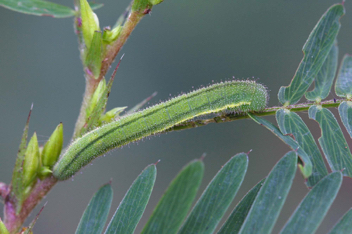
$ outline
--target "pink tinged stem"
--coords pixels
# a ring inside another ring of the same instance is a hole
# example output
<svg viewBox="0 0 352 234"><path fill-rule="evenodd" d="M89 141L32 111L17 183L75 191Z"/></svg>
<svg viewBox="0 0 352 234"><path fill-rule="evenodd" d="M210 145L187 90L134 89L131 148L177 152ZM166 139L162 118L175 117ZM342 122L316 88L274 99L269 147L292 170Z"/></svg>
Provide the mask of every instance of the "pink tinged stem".
<svg viewBox="0 0 352 234"><path fill-rule="evenodd" d="M9 186L2 182L0 182L0 197L4 198L5 199L9 193Z"/></svg>
<svg viewBox="0 0 352 234"><path fill-rule="evenodd" d="M50 190L56 183L57 179L53 177L49 177L41 181L39 179L37 183L34 187L29 196L25 199L23 203L22 208L19 214L16 214L16 200L10 192L5 199L4 214L4 223L10 233L16 233L20 229L23 224L25 220L31 212L42 199Z"/></svg>

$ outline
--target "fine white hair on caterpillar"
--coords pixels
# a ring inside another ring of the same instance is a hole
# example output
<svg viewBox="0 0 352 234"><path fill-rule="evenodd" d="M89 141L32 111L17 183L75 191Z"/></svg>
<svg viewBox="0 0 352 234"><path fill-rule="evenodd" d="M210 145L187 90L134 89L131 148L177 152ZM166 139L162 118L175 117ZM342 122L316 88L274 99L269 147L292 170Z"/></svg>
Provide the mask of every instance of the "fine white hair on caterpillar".
<svg viewBox="0 0 352 234"><path fill-rule="evenodd" d="M162 132L176 125L199 116L221 112L233 112L237 113L258 112L262 110L266 107L268 96L267 90L264 86L253 81L247 81L232 80L211 85L177 97L145 109L141 111L133 113L89 132L74 141L61 156L59 160L53 168L53 174L57 179L62 180L68 179L95 158L104 154L113 149L139 140L148 136Z"/></svg>

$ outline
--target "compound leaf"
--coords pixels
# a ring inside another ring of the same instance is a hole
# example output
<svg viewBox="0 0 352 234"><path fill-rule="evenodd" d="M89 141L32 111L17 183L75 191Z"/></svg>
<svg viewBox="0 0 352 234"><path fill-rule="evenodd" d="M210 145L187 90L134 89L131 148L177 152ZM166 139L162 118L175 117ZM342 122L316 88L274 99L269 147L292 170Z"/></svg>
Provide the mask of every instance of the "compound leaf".
<svg viewBox="0 0 352 234"><path fill-rule="evenodd" d="M328 172L319 149L311 133L306 125L299 115L286 109L281 109L276 112L276 119L278 123L279 127L281 131L284 135L292 134L299 145L307 154L313 165L312 171L312 175L308 178L307 183L307 187L313 187L317 182L328 174Z"/></svg>
<svg viewBox="0 0 352 234"><path fill-rule="evenodd" d="M320 106L313 105L309 109L309 118L316 120L319 124L321 129L321 137L319 138L319 142L322 149L330 167L334 171L339 171L343 170L343 175L351 177L352 175L352 156L345 138L337 121L332 113L327 109Z"/></svg>
<svg viewBox="0 0 352 234"><path fill-rule="evenodd" d="M56 18L61 18L70 17L75 15L75 11L72 9L68 7L50 2L41 0L0 0L0 6L2 6L11 10L16 11L21 13L30 14L38 16L50 16Z"/></svg>
<svg viewBox="0 0 352 234"><path fill-rule="evenodd" d="M271 233L273 227L278 217L292 184L295 175L297 164L297 157L296 152L290 151L276 164L266 179L255 200L245 220L239 233L243 234L260 233L262 234Z"/></svg>
<svg viewBox="0 0 352 234"><path fill-rule="evenodd" d="M217 225L220 221L237 192L244 178L244 176L247 170L248 162L247 154L243 153L239 153L230 159L222 168L212 180L196 204L178 234L193 233L200 233L204 234L213 233Z"/></svg>
<svg viewBox="0 0 352 234"><path fill-rule="evenodd" d="M335 199L341 185L342 181L342 172L333 172L327 176L322 179L306 196L295 211L286 224L280 234L310 233L314 233L319 226L326 214L332 203Z"/></svg>
<svg viewBox="0 0 352 234"><path fill-rule="evenodd" d="M149 233L152 234L156 233L161 234L168 234L177 233L183 221L187 215L195 198L203 177L204 171L204 165L202 160L194 160L183 168L177 176L171 183L160 200L144 228L141 234L145 234Z"/></svg>
<svg viewBox="0 0 352 234"><path fill-rule="evenodd" d="M345 11L342 4L335 4L328 9L323 15L309 36L303 48L304 56L289 86L281 87L278 94L279 101L283 104L286 105L294 104L298 102L312 83L315 77L316 77L332 47L338 33L340 26L339 20Z"/></svg>
<svg viewBox="0 0 352 234"><path fill-rule="evenodd" d="M76 230L75 234L99 234L103 231L110 209L113 196L113 192L110 184L106 184L98 190L90 201L87 207L82 216L79 224Z"/></svg>
<svg viewBox="0 0 352 234"><path fill-rule="evenodd" d="M106 230L105 234L115 234L119 233L124 234L132 234L134 231L139 221L143 214L150 197L155 182L156 176L156 165L152 164L145 168L142 172L133 183L128 191L117 209Z"/></svg>

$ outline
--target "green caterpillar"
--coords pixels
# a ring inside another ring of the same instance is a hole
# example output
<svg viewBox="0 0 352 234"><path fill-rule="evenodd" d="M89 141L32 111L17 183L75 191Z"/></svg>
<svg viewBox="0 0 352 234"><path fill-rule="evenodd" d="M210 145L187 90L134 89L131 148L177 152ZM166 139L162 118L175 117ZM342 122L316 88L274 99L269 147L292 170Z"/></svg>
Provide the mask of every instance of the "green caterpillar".
<svg viewBox="0 0 352 234"><path fill-rule="evenodd" d="M98 128L75 140L62 155L53 170L53 174L57 179L62 180L68 179L95 158L104 154L110 150L158 133L162 132L178 124L186 121L198 116L214 113L228 111L241 113L262 111L266 106L268 98L268 93L264 86L253 81L227 81L196 90L189 93L181 95L168 101L164 102L127 116Z"/></svg>

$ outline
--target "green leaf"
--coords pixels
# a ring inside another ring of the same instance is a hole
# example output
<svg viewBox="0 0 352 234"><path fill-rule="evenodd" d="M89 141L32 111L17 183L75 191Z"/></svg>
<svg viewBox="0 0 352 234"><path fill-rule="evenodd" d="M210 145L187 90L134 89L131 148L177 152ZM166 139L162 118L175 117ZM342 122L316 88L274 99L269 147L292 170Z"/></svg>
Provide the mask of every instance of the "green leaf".
<svg viewBox="0 0 352 234"><path fill-rule="evenodd" d="M155 182L156 176L156 165L152 164L145 168L142 172L133 183L120 204L109 224L105 233L106 234L114 234L118 233L125 234L133 233L138 223L144 212L146 206L148 202Z"/></svg>
<svg viewBox="0 0 352 234"><path fill-rule="evenodd" d="M350 209L338 222L332 229L329 233L330 234L350 234L350 233L352 229L352 209Z"/></svg>
<svg viewBox="0 0 352 234"><path fill-rule="evenodd" d="M344 125L351 138L352 138L352 102L350 101L345 101L340 104L338 109L339 113L339 114Z"/></svg>
<svg viewBox="0 0 352 234"><path fill-rule="evenodd" d="M21 141L18 151L18 152L12 177L11 186L12 186L11 191L15 197L16 197L17 201L16 213L18 214L20 211L22 207L24 189L23 186L23 168L22 166L24 161L26 149L28 133L29 123L33 105L32 105L28 115Z"/></svg>
<svg viewBox="0 0 352 234"><path fill-rule="evenodd" d="M84 41L85 44L89 51L95 32L96 31L100 31L99 22L98 18L94 12L93 12L88 3L87 0L80 0L80 10L82 22L82 30Z"/></svg>
<svg viewBox="0 0 352 234"><path fill-rule="evenodd" d="M337 96L342 97L346 97L347 99L351 99L352 97L352 55L350 55L346 54L343 59L335 84L335 91Z"/></svg>
<svg viewBox="0 0 352 234"><path fill-rule="evenodd" d="M30 14L40 16L49 16L57 18L61 18L70 17L75 15L75 11L72 9L68 7L61 5L56 4L51 2L39 0L0 0L0 6L2 6L11 10L27 14Z"/></svg>
<svg viewBox="0 0 352 234"><path fill-rule="evenodd" d="M160 4L160 3L164 1L165 0L149 0L150 3L154 5Z"/></svg>
<svg viewBox="0 0 352 234"><path fill-rule="evenodd" d="M106 82L105 78L102 78L99 83L90 99L88 107L86 109L86 118L89 118L93 113L94 115L95 106L96 108L97 104L102 97L104 97L104 93L106 92Z"/></svg>
<svg viewBox="0 0 352 234"><path fill-rule="evenodd" d="M304 164L304 165L298 164L300 165L298 165L304 177L307 178L312 175L312 163L310 160L308 155L303 149L292 137L283 135L279 129L270 122L264 119L250 113L248 113L248 116L254 120L256 122L261 125L265 127L285 143L292 149L297 152L297 153Z"/></svg>
<svg viewBox="0 0 352 234"><path fill-rule="evenodd" d="M177 233L190 208L195 198L203 177L204 171L204 163L200 160L194 160L183 168L167 189L153 212L142 232L142 234L146 234L148 233L152 234L156 233L161 234L168 234Z"/></svg>
<svg viewBox="0 0 352 234"><path fill-rule="evenodd" d="M341 172L335 172L330 174L321 180L306 196L285 225L283 229L280 233L283 234L310 233L314 233L319 226L326 214L332 203L335 199L341 185L342 181L342 176Z"/></svg>
<svg viewBox="0 0 352 234"><path fill-rule="evenodd" d="M37 180L40 163L40 155L38 142L36 133L35 131L29 142L26 150L24 160L22 165L23 169L22 177L23 185L25 189L29 188L33 186L33 183L36 183Z"/></svg>
<svg viewBox="0 0 352 234"><path fill-rule="evenodd" d="M314 79L317 75L333 45L335 39L338 33L340 26L339 20L345 11L342 4L337 4L330 7L326 13L321 18L309 36L303 48L304 56L289 86L281 87L278 94L279 101L286 106L290 104L294 104L298 102L312 83Z"/></svg>
<svg viewBox="0 0 352 234"><path fill-rule="evenodd" d="M99 124L99 119L100 119L106 107L107 101L108 101L108 97L110 92L111 86L109 86L111 80L110 80L107 87L106 88L91 113L87 120L87 121L83 128L82 127L81 135L83 135L95 127L97 127L98 122Z"/></svg>
<svg viewBox="0 0 352 234"><path fill-rule="evenodd" d="M251 189L239 203L232 212L230 216L223 225L218 233L219 234L235 234L239 233L243 223L245 220L248 214L257 195L265 180L264 178L263 180L259 182L256 186Z"/></svg>
<svg viewBox="0 0 352 234"><path fill-rule="evenodd" d="M0 217L0 234L10 234L4 223L2 221Z"/></svg>
<svg viewBox="0 0 352 234"><path fill-rule="evenodd" d="M328 172L319 149L311 133L306 125L299 115L286 109L281 109L276 112L276 119L280 129L283 134L286 135L292 134L299 145L307 154L313 166L312 171L312 175L308 178L307 183L307 187L313 187L317 182L328 174Z"/></svg>
<svg viewBox="0 0 352 234"><path fill-rule="evenodd" d="M352 156L347 143L342 132L340 127L337 121L331 112L327 109L320 106L314 106L309 107L309 118L316 120L319 124L321 129L321 136L319 140L320 145L324 153L330 167L334 171L339 171L343 170L343 175L351 177L352 175Z"/></svg>
<svg viewBox="0 0 352 234"><path fill-rule="evenodd" d="M105 110L107 103L108 99L112 86L116 73L118 66L117 66L114 71L105 89L100 96L100 97L87 120L86 119L86 124L82 127L81 131L75 136L73 137L75 138L79 137L83 135L95 127L99 126L99 122Z"/></svg>
<svg viewBox="0 0 352 234"><path fill-rule="evenodd" d="M315 86L314 90L311 91L306 93L305 96L308 100L313 101L315 101L319 103L329 95L332 84L336 74L338 59L338 49L337 42L335 39L335 42L330 51L326 59L318 73L316 78L315 79Z"/></svg>
<svg viewBox="0 0 352 234"><path fill-rule="evenodd" d="M120 35L122 30L122 26L119 25L111 30L112 29L108 28L109 27L104 28L103 36L102 38L105 46L115 41L119 38Z"/></svg>
<svg viewBox="0 0 352 234"><path fill-rule="evenodd" d="M90 201L82 216L79 224L76 230L75 234L97 234L102 233L109 213L113 196L113 192L110 184L106 184L98 190Z"/></svg>
<svg viewBox="0 0 352 234"><path fill-rule="evenodd" d="M120 117L120 113L121 113L128 107L126 106L124 107L118 107L111 109L113 110L108 111L103 115L100 118L100 123L98 124L108 123L117 119Z"/></svg>
<svg viewBox="0 0 352 234"><path fill-rule="evenodd" d="M100 32L95 31L93 37L92 41L85 60L85 64L96 79L99 77L102 60L102 36Z"/></svg>
<svg viewBox="0 0 352 234"><path fill-rule="evenodd" d="M273 227L278 217L292 184L295 175L297 164L297 157L296 152L290 151L276 164L268 176L258 194L247 216L239 233L245 234L256 233L264 234L271 233Z"/></svg>
<svg viewBox="0 0 352 234"><path fill-rule="evenodd" d="M217 225L220 221L237 192L242 182L248 166L248 158L246 153L239 153L230 159L222 168L212 180L198 201L183 225L178 234L191 233L203 233L201 234L213 233Z"/></svg>
<svg viewBox="0 0 352 234"><path fill-rule="evenodd" d="M96 10L104 6L105 5L101 3L89 2L88 2L92 10Z"/></svg>
<svg viewBox="0 0 352 234"><path fill-rule="evenodd" d="M53 166L57 161L60 155L62 148L64 139L63 130L63 125L61 122L56 128L44 146L41 154L41 158L42 166L48 167L50 170Z"/></svg>

